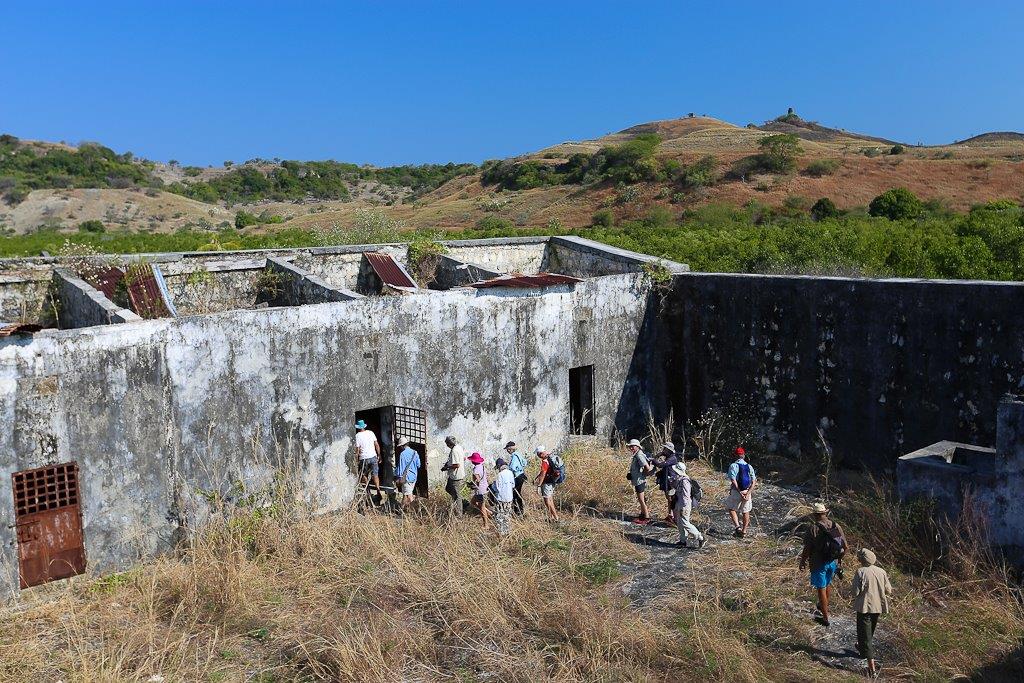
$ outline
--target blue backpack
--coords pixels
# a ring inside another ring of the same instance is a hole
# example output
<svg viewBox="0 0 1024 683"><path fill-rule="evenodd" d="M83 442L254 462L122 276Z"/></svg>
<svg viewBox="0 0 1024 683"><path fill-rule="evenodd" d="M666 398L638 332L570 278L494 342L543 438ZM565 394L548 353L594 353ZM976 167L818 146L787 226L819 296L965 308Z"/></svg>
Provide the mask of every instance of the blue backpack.
<svg viewBox="0 0 1024 683"><path fill-rule="evenodd" d="M750 467L746 462L738 463L739 470L736 481L738 489L742 491L749 489L752 484L752 480L750 472Z"/></svg>

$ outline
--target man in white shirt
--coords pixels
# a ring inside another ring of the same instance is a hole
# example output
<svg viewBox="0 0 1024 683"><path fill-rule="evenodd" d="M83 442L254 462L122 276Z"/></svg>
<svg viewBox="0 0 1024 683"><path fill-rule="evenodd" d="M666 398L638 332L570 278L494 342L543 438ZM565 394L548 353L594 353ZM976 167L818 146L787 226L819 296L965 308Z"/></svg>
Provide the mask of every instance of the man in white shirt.
<svg viewBox="0 0 1024 683"><path fill-rule="evenodd" d="M368 429L364 420L358 420L355 425L356 429L355 445L359 460L359 483L361 487L368 477L372 480L377 492L378 498L381 494L379 479L379 466L380 446L376 436L373 431Z"/></svg>
<svg viewBox="0 0 1024 683"><path fill-rule="evenodd" d="M515 476L503 458L498 458L495 464L498 472L495 483L495 525L499 535L506 536L509 532L509 522L513 504L515 488Z"/></svg>
<svg viewBox="0 0 1024 683"><path fill-rule="evenodd" d="M627 477L634 489L640 508L640 516L632 521L636 524L645 525L650 523L650 516L645 494L646 489L647 475L655 469L642 449L641 441L633 439L627 443L627 447L631 453L630 469Z"/></svg>
<svg viewBox="0 0 1024 683"><path fill-rule="evenodd" d="M462 516L464 509L464 503L462 495L466 477L465 454L463 448L457 443L457 439L453 436L449 436L444 440L449 450L448 458L445 465L442 469L448 474L445 490L452 499L452 505L456 514Z"/></svg>

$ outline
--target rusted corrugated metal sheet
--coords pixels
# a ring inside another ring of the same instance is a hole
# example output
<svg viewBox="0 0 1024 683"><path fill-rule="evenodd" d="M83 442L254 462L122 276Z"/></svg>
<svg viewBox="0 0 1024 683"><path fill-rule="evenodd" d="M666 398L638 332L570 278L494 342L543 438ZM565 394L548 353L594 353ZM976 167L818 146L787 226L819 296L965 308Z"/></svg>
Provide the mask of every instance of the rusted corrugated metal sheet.
<svg viewBox="0 0 1024 683"><path fill-rule="evenodd" d="M416 284L405 270L389 255L377 252L364 252L364 256L380 279L388 286L403 288L417 288Z"/></svg>
<svg viewBox="0 0 1024 683"><path fill-rule="evenodd" d="M171 314L160 287L155 278L152 265L141 263L130 266L126 274L126 287L130 304L133 311L143 318L150 319L170 317Z"/></svg>
<svg viewBox="0 0 1024 683"><path fill-rule="evenodd" d="M34 323L30 323L10 322L0 321L0 337L5 337L17 334L31 334L42 329L42 326Z"/></svg>
<svg viewBox="0 0 1024 683"><path fill-rule="evenodd" d="M103 293L109 300L114 301L116 291L124 276L124 272L120 269L112 266L97 272L95 275L90 277L90 284Z"/></svg>
<svg viewBox="0 0 1024 683"><path fill-rule="evenodd" d="M559 274L539 273L535 275L507 275L471 284L470 287L479 288L508 287L513 288L541 288L551 286L568 284L573 285L582 281L581 279Z"/></svg>

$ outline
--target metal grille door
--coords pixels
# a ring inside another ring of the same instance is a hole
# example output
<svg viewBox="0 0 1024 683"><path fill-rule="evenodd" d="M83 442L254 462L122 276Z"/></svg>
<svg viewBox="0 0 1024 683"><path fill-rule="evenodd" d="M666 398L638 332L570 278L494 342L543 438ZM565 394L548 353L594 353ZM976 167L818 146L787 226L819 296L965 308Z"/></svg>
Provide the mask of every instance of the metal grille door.
<svg viewBox="0 0 1024 683"><path fill-rule="evenodd" d="M86 569L80 507L79 473L77 463L69 462L36 469L17 472L12 475L19 560L21 589L47 582L80 574Z"/></svg>

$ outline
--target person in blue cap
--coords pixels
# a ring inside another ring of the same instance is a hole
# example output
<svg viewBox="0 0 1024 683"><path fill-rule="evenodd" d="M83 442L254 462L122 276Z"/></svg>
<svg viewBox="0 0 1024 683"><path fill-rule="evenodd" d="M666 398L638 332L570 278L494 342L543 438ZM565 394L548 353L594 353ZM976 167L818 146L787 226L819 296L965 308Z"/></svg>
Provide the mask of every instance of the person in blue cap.
<svg viewBox="0 0 1024 683"><path fill-rule="evenodd" d="M367 426L364 420L360 419L355 424L356 431L355 445L359 461L359 487L368 479L372 480L379 498L381 492L379 478L379 467L380 445L375 434Z"/></svg>

